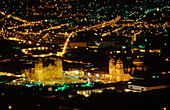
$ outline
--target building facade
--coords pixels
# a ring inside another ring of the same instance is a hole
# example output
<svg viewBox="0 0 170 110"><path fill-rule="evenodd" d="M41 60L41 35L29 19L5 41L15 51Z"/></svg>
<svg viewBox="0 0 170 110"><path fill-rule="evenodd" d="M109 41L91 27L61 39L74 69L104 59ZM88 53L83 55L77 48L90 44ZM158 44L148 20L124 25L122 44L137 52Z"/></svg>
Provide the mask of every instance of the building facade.
<svg viewBox="0 0 170 110"><path fill-rule="evenodd" d="M119 58L117 61L115 65L115 61L112 57L109 62L109 74L110 78L109 76L111 82L112 81L127 81L132 78L131 77L129 74L125 74L124 72L123 63Z"/></svg>
<svg viewBox="0 0 170 110"><path fill-rule="evenodd" d="M43 62L40 58L39 60L35 62L35 68L30 68L32 69L25 70L25 72L23 73L26 78L27 76L28 81L32 80L37 81L43 81L53 79L59 79L63 78L63 72L62 63L62 59L59 58L55 59L54 64L55 65L51 65L51 62L48 66L44 67L43 65Z"/></svg>
<svg viewBox="0 0 170 110"><path fill-rule="evenodd" d="M128 89L125 90L127 91L131 91L135 92L146 91L158 89L162 89L169 88L170 86L168 85L151 85L153 86L147 85L149 86L141 85L128 85Z"/></svg>

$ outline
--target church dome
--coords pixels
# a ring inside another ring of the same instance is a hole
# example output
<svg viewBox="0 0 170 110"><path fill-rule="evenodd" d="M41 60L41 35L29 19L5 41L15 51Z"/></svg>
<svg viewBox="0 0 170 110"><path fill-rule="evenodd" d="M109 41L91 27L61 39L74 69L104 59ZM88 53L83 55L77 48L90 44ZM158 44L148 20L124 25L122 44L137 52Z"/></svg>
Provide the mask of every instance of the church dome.
<svg viewBox="0 0 170 110"><path fill-rule="evenodd" d="M119 58L116 63L117 64L123 64L123 61Z"/></svg>
<svg viewBox="0 0 170 110"><path fill-rule="evenodd" d="M143 66L144 61L143 63L142 59L136 58L133 62L134 65L139 66Z"/></svg>

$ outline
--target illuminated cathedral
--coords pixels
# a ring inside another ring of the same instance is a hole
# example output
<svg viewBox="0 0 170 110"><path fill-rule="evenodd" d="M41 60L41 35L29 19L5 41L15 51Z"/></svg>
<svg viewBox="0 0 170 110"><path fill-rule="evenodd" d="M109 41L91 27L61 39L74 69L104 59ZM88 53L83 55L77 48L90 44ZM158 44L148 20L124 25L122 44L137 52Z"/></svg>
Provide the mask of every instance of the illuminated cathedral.
<svg viewBox="0 0 170 110"><path fill-rule="evenodd" d="M37 59L39 60L35 62L35 68L30 68L32 69L25 70L25 72L23 73L26 78L27 76L28 81L32 81L30 80L37 81L45 81L53 79L59 79L63 78L63 74L62 63L62 59L58 58L54 61L54 65L51 65L51 62L48 66L44 67L43 64L43 63L42 59Z"/></svg>
<svg viewBox="0 0 170 110"><path fill-rule="evenodd" d="M115 61L112 57L109 62L109 74L110 78L109 76L111 82L112 81L117 81L115 82L122 81L127 81L132 78L131 77L129 74L125 74L124 72L123 63L121 59L118 59L115 65Z"/></svg>

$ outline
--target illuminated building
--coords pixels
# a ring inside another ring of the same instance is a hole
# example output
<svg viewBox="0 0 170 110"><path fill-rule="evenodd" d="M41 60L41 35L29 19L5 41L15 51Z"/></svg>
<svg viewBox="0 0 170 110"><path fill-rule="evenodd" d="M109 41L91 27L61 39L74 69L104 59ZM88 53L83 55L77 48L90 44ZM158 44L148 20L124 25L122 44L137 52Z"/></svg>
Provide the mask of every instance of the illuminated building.
<svg viewBox="0 0 170 110"><path fill-rule="evenodd" d="M96 93L102 93L104 89L105 90L113 90L116 88L112 86L111 87L109 86L110 87L98 88L86 88L82 89L84 88L77 90L77 94L84 95L85 97L89 97L91 94Z"/></svg>
<svg viewBox="0 0 170 110"><path fill-rule="evenodd" d="M127 81L132 78L131 77L129 74L125 74L124 72L123 63L121 60L122 59L118 59L115 65L115 61L112 57L109 62L109 72L110 80L113 81Z"/></svg>
<svg viewBox="0 0 170 110"><path fill-rule="evenodd" d="M133 63L135 66L135 70L144 71L146 71L147 68L143 65L144 63L144 61L140 60L142 59L137 58L135 59L134 59Z"/></svg>
<svg viewBox="0 0 170 110"><path fill-rule="evenodd" d="M127 91L131 91L135 92L146 91L152 90L159 89L169 88L170 86L170 84L169 79L165 78L159 78L157 75L157 78L155 78L148 80L139 80L130 82L129 80L128 84L129 82L128 89L125 90Z"/></svg>
<svg viewBox="0 0 170 110"><path fill-rule="evenodd" d="M83 47L87 47L87 43L85 42L70 42L70 47L73 48Z"/></svg>
<svg viewBox="0 0 170 110"><path fill-rule="evenodd" d="M114 47L115 45L115 41L102 41L101 46L102 48L107 47Z"/></svg>
<svg viewBox="0 0 170 110"><path fill-rule="evenodd" d="M91 71L85 73L81 70L71 70L65 71L66 76L67 75L74 76L79 76L83 78L83 77L86 78L90 78L91 81L104 82L109 82L107 81L116 82L123 81L127 81L132 78L131 77L128 72L128 74L125 74L124 72L123 63L119 58L116 63L115 65L115 61L112 57L109 62L109 74L107 71L103 70L94 70L94 68L91 68Z"/></svg>
<svg viewBox="0 0 170 110"><path fill-rule="evenodd" d="M170 87L168 86L170 85L160 85L158 86L154 85L156 86L146 85L128 85L128 88L133 91L145 91L157 89L162 89Z"/></svg>
<svg viewBox="0 0 170 110"><path fill-rule="evenodd" d="M58 58L54 61L54 65L49 64L46 68L45 66L44 68L42 60L40 58L35 64L35 68L32 68L24 71L26 72L22 73L26 76L24 77L27 77L28 80L43 81L53 79L57 79L55 78L61 79L63 76L62 61L62 59Z"/></svg>

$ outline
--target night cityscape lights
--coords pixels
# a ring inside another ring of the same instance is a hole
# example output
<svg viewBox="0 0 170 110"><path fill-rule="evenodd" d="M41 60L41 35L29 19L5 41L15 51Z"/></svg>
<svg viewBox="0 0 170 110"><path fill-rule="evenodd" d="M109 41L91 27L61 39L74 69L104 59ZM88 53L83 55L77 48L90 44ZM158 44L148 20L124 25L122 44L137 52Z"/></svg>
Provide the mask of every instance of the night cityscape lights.
<svg viewBox="0 0 170 110"><path fill-rule="evenodd" d="M170 109L169 101L170 83L170 45L169 30L170 24L169 19L170 1L166 0L78 0L0 0L0 19L0 110L54 110L58 109L91 110L166 110Z"/></svg>

